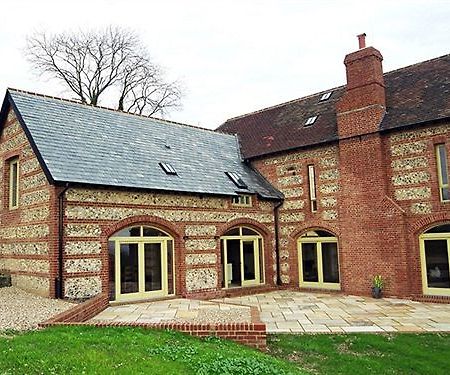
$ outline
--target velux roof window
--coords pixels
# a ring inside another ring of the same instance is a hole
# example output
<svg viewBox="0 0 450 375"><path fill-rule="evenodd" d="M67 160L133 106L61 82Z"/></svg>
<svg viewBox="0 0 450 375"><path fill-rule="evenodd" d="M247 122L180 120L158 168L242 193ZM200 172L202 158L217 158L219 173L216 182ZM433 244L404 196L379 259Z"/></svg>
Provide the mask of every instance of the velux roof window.
<svg viewBox="0 0 450 375"><path fill-rule="evenodd" d="M237 173L233 172L225 172L226 174L238 188L245 189L247 189L247 185L245 183Z"/></svg>
<svg viewBox="0 0 450 375"><path fill-rule="evenodd" d="M315 116L309 117L306 121L304 125L306 127L313 125L318 117L317 115Z"/></svg>
<svg viewBox="0 0 450 375"><path fill-rule="evenodd" d="M319 101L324 101L328 100L331 96L332 95L332 91L329 92L325 93L321 96L321 97Z"/></svg>
<svg viewBox="0 0 450 375"><path fill-rule="evenodd" d="M159 164L162 169L163 169L166 174L171 175L177 175L177 171L175 169L172 165L168 163L160 162Z"/></svg>

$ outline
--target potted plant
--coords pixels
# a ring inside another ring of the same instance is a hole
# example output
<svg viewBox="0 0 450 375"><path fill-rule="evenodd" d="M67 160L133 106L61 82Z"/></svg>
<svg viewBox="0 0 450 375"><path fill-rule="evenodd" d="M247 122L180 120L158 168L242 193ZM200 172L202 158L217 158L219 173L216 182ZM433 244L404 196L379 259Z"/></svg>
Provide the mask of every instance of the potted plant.
<svg viewBox="0 0 450 375"><path fill-rule="evenodd" d="M373 297L378 299L382 297L382 292L384 285L384 281L381 275L376 275L373 277L372 284L372 295Z"/></svg>

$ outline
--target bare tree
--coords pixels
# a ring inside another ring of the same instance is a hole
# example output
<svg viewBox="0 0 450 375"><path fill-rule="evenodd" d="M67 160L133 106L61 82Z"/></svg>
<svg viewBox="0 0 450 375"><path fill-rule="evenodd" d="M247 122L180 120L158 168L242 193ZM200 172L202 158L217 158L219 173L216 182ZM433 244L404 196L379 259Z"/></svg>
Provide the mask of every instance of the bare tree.
<svg viewBox="0 0 450 375"><path fill-rule="evenodd" d="M61 81L85 103L95 105L99 104L99 100L107 90L113 92L117 97L117 109L145 115L164 114L168 109L180 106L181 92L178 82L166 82L160 68L152 62L147 51L136 34L130 31L115 27L110 27L100 32L63 33L49 36L45 33L35 33L27 38L27 58L37 72Z"/></svg>

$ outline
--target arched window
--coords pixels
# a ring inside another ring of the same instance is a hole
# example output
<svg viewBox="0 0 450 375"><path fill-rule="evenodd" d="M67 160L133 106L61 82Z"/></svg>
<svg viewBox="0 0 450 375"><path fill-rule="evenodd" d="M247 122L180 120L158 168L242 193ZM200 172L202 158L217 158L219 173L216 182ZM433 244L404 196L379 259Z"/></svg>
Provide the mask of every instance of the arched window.
<svg viewBox="0 0 450 375"><path fill-rule="evenodd" d="M264 267L263 244L262 236L256 231L248 227L240 226L231 229L221 237L221 254L223 269L222 287L226 288L252 286L264 283Z"/></svg>
<svg viewBox="0 0 450 375"><path fill-rule="evenodd" d="M420 237L420 252L423 290L424 294L433 295L450 295L450 278L449 274L450 254L450 224L443 224L427 230Z"/></svg>
<svg viewBox="0 0 450 375"><path fill-rule="evenodd" d="M123 228L109 238L109 265L110 299L118 301L138 300L165 296L174 294L174 240L169 234L158 228L145 225Z"/></svg>
<svg viewBox="0 0 450 375"><path fill-rule="evenodd" d="M312 230L307 232L298 239L299 283L300 287L305 287L331 289L340 289L338 250L337 238L332 234L323 230Z"/></svg>

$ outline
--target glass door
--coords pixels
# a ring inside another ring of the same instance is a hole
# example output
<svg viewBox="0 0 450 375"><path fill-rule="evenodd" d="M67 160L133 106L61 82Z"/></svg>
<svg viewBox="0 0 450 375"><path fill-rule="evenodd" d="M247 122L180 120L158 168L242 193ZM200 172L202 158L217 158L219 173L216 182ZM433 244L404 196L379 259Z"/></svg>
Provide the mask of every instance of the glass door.
<svg viewBox="0 0 450 375"><path fill-rule="evenodd" d="M120 259L118 263L120 275L120 277L115 279L120 281L120 294L127 295L125 294L139 293L139 243L124 243L119 245L119 257Z"/></svg>
<svg viewBox="0 0 450 375"><path fill-rule="evenodd" d="M116 278L116 300L121 301L142 299L167 295L168 280L167 252L167 241L157 241L135 242L116 242L115 266Z"/></svg>
<svg viewBox="0 0 450 375"><path fill-rule="evenodd" d="M299 239L298 244L299 278L299 285L302 287L331 289L340 289L339 269L338 250L337 239L330 234L324 231L309 231L307 234Z"/></svg>
<svg viewBox="0 0 450 375"><path fill-rule="evenodd" d="M144 243L144 269L143 276L144 278L145 292L159 291L163 291L163 264L162 243Z"/></svg>
<svg viewBox="0 0 450 375"><path fill-rule="evenodd" d="M241 274L243 275L242 280L242 285L246 286L260 283L259 276L259 259L258 240L241 240Z"/></svg>

